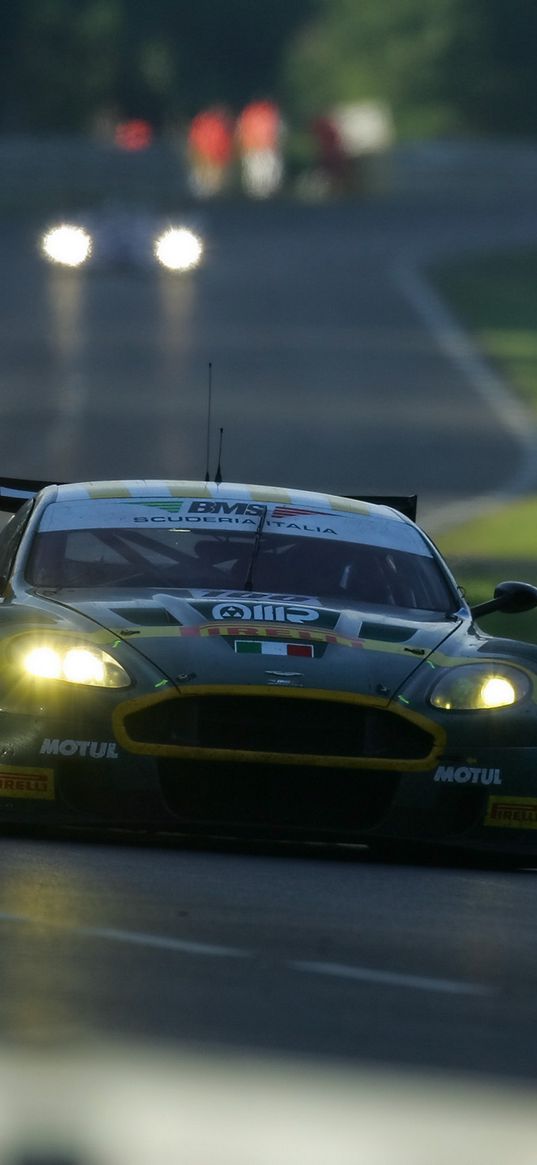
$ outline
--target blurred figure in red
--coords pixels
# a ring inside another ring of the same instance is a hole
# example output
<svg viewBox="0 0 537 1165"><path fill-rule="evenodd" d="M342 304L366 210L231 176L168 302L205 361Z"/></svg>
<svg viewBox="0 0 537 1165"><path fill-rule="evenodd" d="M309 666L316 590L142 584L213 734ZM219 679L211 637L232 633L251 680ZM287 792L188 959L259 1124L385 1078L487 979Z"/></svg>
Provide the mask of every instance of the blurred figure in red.
<svg viewBox="0 0 537 1165"><path fill-rule="evenodd" d="M320 173L325 182L327 193L343 193L349 188L349 160L344 147L338 127L328 115L318 115L312 123L311 129L316 143Z"/></svg>
<svg viewBox="0 0 537 1165"><path fill-rule="evenodd" d="M244 108L238 119L236 130L237 145L240 156L242 185L246 193L255 197L267 197L278 191L282 184L283 176L282 142L283 134L283 122L277 105L269 99L255 100Z"/></svg>
<svg viewBox="0 0 537 1165"><path fill-rule="evenodd" d="M208 197L221 193L225 186L233 152L233 127L232 122L225 108L220 106L214 106L196 115L190 125L187 137L191 185L194 192L198 197Z"/></svg>

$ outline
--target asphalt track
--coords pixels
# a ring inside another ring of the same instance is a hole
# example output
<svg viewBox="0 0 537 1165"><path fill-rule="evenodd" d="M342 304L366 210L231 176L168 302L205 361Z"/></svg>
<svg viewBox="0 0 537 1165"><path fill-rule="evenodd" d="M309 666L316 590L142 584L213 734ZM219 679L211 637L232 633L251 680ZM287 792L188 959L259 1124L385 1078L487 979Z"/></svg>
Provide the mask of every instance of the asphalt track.
<svg viewBox="0 0 537 1165"><path fill-rule="evenodd" d="M534 923L535 873L438 868L378 863L356 856L188 851L184 849L11 839L2 841L0 908L0 1024L4 1040L24 1046L76 1046L110 1038L210 1050L332 1059L350 1064L461 1072L534 1079L537 1075L535 964L537 939Z"/></svg>
<svg viewBox="0 0 537 1165"><path fill-rule="evenodd" d="M448 357L442 347L443 324L431 317L426 285L415 291L415 265L434 255L537 238L537 217L531 201L513 211L501 205L457 207L392 202L335 207L231 206L206 211L207 259L202 269L187 278L117 272L81 273L50 270L36 255L37 224L3 228L0 315L1 462L3 473L58 479L134 476L205 476L208 363L213 366L212 467L215 471L217 429L224 427L224 477L343 492L419 492L424 513L438 503L496 489L516 475L521 455L521 429L476 390L469 368Z"/></svg>
<svg viewBox="0 0 537 1165"><path fill-rule="evenodd" d="M445 206L406 202L334 207L222 207L207 214L208 255L203 270L185 279L114 272L78 276L46 269L35 256L35 224L4 225L1 232L0 333L1 467L3 474L59 479L120 476L204 476L207 364L213 361L213 428L223 425L225 477L347 492L418 491L426 509L495 489L516 478L524 452L519 424L474 385L468 363L447 356L425 292L420 302L408 291L422 263L437 255L537 240L537 216L532 204ZM372 1068L471 1073L487 1079L536 1081L537 1075L535 873L374 863L357 856L216 852L175 848L6 838L0 850L0 1040L11 1048L93 1047L100 1039L129 1040L175 1048L289 1057Z"/></svg>

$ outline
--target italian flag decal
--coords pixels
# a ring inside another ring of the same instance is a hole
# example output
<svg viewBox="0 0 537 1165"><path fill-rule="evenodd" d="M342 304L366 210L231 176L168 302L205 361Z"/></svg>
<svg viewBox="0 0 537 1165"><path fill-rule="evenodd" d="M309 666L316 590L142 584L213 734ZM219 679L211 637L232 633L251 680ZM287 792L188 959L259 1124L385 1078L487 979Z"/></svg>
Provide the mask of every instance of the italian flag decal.
<svg viewBox="0 0 537 1165"><path fill-rule="evenodd" d="M306 657L312 658L314 655L314 648L313 644L280 642L272 640L255 640L241 639L234 642L235 653L244 654L262 654L275 656Z"/></svg>

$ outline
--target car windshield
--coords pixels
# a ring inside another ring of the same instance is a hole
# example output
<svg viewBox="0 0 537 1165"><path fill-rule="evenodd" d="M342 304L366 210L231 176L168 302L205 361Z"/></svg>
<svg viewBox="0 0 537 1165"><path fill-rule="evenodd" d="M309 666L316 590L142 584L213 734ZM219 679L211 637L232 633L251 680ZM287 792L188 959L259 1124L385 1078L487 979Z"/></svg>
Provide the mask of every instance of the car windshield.
<svg viewBox="0 0 537 1165"><path fill-rule="evenodd" d="M368 603L445 613L455 610L456 596L436 559L429 553L414 553L398 548L349 541L263 532L256 545L256 531L242 532L159 527L147 530L105 528L59 530L36 534L26 569L27 582L38 588L172 587L182 589L243 589Z"/></svg>

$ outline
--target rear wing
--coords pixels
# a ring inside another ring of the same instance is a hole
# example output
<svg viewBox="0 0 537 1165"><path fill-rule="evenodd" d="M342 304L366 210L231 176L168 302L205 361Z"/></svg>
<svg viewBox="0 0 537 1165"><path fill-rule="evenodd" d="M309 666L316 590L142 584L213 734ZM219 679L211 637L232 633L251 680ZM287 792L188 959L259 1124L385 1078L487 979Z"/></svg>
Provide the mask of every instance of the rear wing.
<svg viewBox="0 0 537 1165"><path fill-rule="evenodd" d="M28 499L32 498L42 489L51 484L60 484L42 480L11 478L0 478L0 512L15 513Z"/></svg>
<svg viewBox="0 0 537 1165"><path fill-rule="evenodd" d="M345 495L352 500L368 502L378 505L384 505L393 508L412 520L416 522L417 508L417 495L362 495Z"/></svg>

